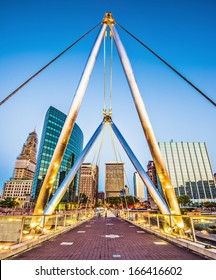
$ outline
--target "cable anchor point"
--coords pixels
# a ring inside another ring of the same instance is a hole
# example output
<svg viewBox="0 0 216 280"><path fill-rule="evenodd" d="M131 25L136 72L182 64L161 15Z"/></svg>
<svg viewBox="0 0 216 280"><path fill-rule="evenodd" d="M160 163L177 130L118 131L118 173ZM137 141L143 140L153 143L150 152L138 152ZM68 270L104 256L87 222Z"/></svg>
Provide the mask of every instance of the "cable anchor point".
<svg viewBox="0 0 216 280"><path fill-rule="evenodd" d="M103 121L105 122L112 123L112 119L110 115L104 115L104 117Z"/></svg>
<svg viewBox="0 0 216 280"><path fill-rule="evenodd" d="M116 23L111 12L106 12L102 22L104 24L111 25L112 24L116 24Z"/></svg>

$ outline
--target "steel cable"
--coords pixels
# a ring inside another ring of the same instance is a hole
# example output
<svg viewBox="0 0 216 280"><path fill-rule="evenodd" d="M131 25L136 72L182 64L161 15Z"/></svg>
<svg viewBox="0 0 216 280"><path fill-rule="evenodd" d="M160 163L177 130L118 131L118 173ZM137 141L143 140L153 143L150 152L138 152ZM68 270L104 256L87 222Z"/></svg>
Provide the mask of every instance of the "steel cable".
<svg viewBox="0 0 216 280"><path fill-rule="evenodd" d="M215 106L216 106L216 103L204 93L184 76L162 58L150 48L136 37L130 32L127 30L122 26L118 23L116 21L116 24L120 27L127 33L143 46L155 56L166 65L172 70L179 76L184 80L198 92L212 104Z"/></svg>
<svg viewBox="0 0 216 280"><path fill-rule="evenodd" d="M5 98L0 102L0 106L4 103L15 94L29 82L45 69L60 57L71 48L92 31L98 27L101 23L98 24L92 28L78 39L64 50L58 55L43 67L38 71L34 74L22 84L11 93Z"/></svg>

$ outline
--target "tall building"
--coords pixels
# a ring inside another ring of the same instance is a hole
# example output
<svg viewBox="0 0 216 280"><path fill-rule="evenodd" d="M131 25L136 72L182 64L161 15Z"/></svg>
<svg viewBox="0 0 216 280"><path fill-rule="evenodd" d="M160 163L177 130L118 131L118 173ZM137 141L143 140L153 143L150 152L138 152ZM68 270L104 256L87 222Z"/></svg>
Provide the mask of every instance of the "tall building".
<svg viewBox="0 0 216 280"><path fill-rule="evenodd" d="M104 163L106 164L105 179L105 189L106 197L120 196L120 191L124 189L125 188L124 175L124 163L120 163L112 162L110 163Z"/></svg>
<svg viewBox="0 0 216 280"><path fill-rule="evenodd" d="M38 196L44 179L50 163L53 154L59 137L66 118L66 115L57 109L51 106L48 110L45 117L41 140L40 143L39 152L37 161L36 170L33 183L32 194L32 198L36 200ZM80 154L82 150L83 146L83 134L79 126L75 123L74 127L65 152L55 183L53 187L52 194L54 194L56 190L64 179L66 175L69 171ZM65 201L72 201L75 196L78 189L79 179L79 171L74 180L69 187L63 199Z"/></svg>
<svg viewBox="0 0 216 280"><path fill-rule="evenodd" d="M102 203L103 204L104 204L105 198L105 193L103 192L98 192L97 199L97 201Z"/></svg>
<svg viewBox="0 0 216 280"><path fill-rule="evenodd" d="M216 188L215 184L212 170L207 150L206 144L198 142L172 142L160 142L159 145L160 149L171 179L174 188L177 196L185 194L189 195L193 202L212 201L216 201Z"/></svg>
<svg viewBox="0 0 216 280"><path fill-rule="evenodd" d="M25 203L29 202L31 196L32 184L36 166L36 159L37 139L37 135L35 130L30 133L22 149L21 153L18 157L15 163L13 175L13 179L7 181L4 186L3 198L9 197L18 199L22 208Z"/></svg>
<svg viewBox="0 0 216 280"><path fill-rule="evenodd" d="M148 196L147 189L139 174L137 173L139 172L134 172L133 180L134 182L134 194L137 199L141 202L148 200Z"/></svg>
<svg viewBox="0 0 216 280"><path fill-rule="evenodd" d="M97 202L98 188L98 167L99 166L88 163L85 163L81 165L80 174L79 195L83 193L88 197L88 201L90 204L94 204Z"/></svg>
<svg viewBox="0 0 216 280"><path fill-rule="evenodd" d="M154 161L149 161L147 165L147 173L154 185L158 190L158 188L157 175L155 166Z"/></svg>

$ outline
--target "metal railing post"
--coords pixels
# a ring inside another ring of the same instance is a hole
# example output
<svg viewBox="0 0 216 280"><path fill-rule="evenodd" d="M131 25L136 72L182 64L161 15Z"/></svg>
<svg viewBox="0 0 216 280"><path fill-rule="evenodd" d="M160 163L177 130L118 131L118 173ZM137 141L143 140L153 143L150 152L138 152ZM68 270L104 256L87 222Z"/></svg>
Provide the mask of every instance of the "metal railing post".
<svg viewBox="0 0 216 280"><path fill-rule="evenodd" d="M159 218L158 214L157 216L156 214L157 221L157 225L158 229L160 229Z"/></svg>
<svg viewBox="0 0 216 280"><path fill-rule="evenodd" d="M21 243L23 235L23 229L25 217L22 217L21 225L21 229L20 234L19 243Z"/></svg>
<svg viewBox="0 0 216 280"><path fill-rule="evenodd" d="M193 217L190 216L190 220L191 224L192 234L194 242L197 242L196 235L195 236L195 231L193 221Z"/></svg>
<svg viewBox="0 0 216 280"><path fill-rule="evenodd" d="M56 214L55 225L55 232L57 229L57 224L58 216Z"/></svg>

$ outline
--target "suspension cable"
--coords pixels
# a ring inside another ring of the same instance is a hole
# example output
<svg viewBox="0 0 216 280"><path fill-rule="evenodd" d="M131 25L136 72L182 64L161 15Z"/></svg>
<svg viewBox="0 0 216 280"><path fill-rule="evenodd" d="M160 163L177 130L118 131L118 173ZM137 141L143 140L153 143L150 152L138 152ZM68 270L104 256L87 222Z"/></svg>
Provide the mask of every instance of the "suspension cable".
<svg viewBox="0 0 216 280"><path fill-rule="evenodd" d="M129 190L131 190L131 188L127 174L124 168L124 173L127 183ZM120 160L120 162L123 162L122 159L120 152L118 148L119 147L116 148L118 155L118 156ZM113 142L114 140L113 134L114 135L112 130L111 129L112 136ZM133 195L132 198L133 196L133 201L135 205L135 200Z"/></svg>
<svg viewBox="0 0 216 280"><path fill-rule="evenodd" d="M71 48L87 35L101 24L102 23L99 23L83 35L73 43L69 46L53 59L38 71L34 74L22 84L11 93L5 98L0 102L0 106L4 103L16 93L22 88L29 82L45 69L60 57Z"/></svg>
<svg viewBox="0 0 216 280"><path fill-rule="evenodd" d="M107 32L106 30L104 37L104 104L103 113L105 117L106 114L106 42Z"/></svg>
<svg viewBox="0 0 216 280"><path fill-rule="evenodd" d="M166 65L172 70L179 76L184 80L198 92L211 103L215 106L216 106L216 103L211 99L197 87L184 76L173 67L161 57L155 52L145 44L136 37L130 32L127 30L117 22L115 23L120 27L127 33L143 46L155 56Z"/></svg>
<svg viewBox="0 0 216 280"><path fill-rule="evenodd" d="M119 162L123 162L122 161L119 150L118 149L115 145L114 137L113 133L113 129L112 131L110 124L109 126L110 130L110 134L113 147L114 152L116 159L117 164ZM125 185L124 187L124 197L125 201L126 209L128 209L128 206L126 196ZM117 177L118 185L119 183L119 178L117 170L116 172ZM118 152L118 154L120 161L118 161L118 159L116 149ZM124 169L124 175L126 174ZM122 201L121 195L120 197L121 201ZM123 203L122 204L123 206Z"/></svg>
<svg viewBox="0 0 216 280"><path fill-rule="evenodd" d="M97 159L96 164L97 165L99 166L101 157L103 144L104 142L105 128L104 126L104 129L102 131L101 141L100 145Z"/></svg>
<svg viewBox="0 0 216 280"><path fill-rule="evenodd" d="M117 153L115 148L113 135L112 132L111 126L109 125L110 136L112 144L112 148L114 156L115 156L116 162L118 162L118 160Z"/></svg>
<svg viewBox="0 0 216 280"><path fill-rule="evenodd" d="M100 135L99 147L99 151L97 150L96 149L92 160L93 165L95 163L97 166L98 162L100 162L101 153L104 140L105 126L104 127L102 130L101 137ZM97 155L97 159L95 161L95 159Z"/></svg>
<svg viewBox="0 0 216 280"><path fill-rule="evenodd" d="M110 103L109 114L111 117L112 113L112 69L113 53L113 36L110 30Z"/></svg>

